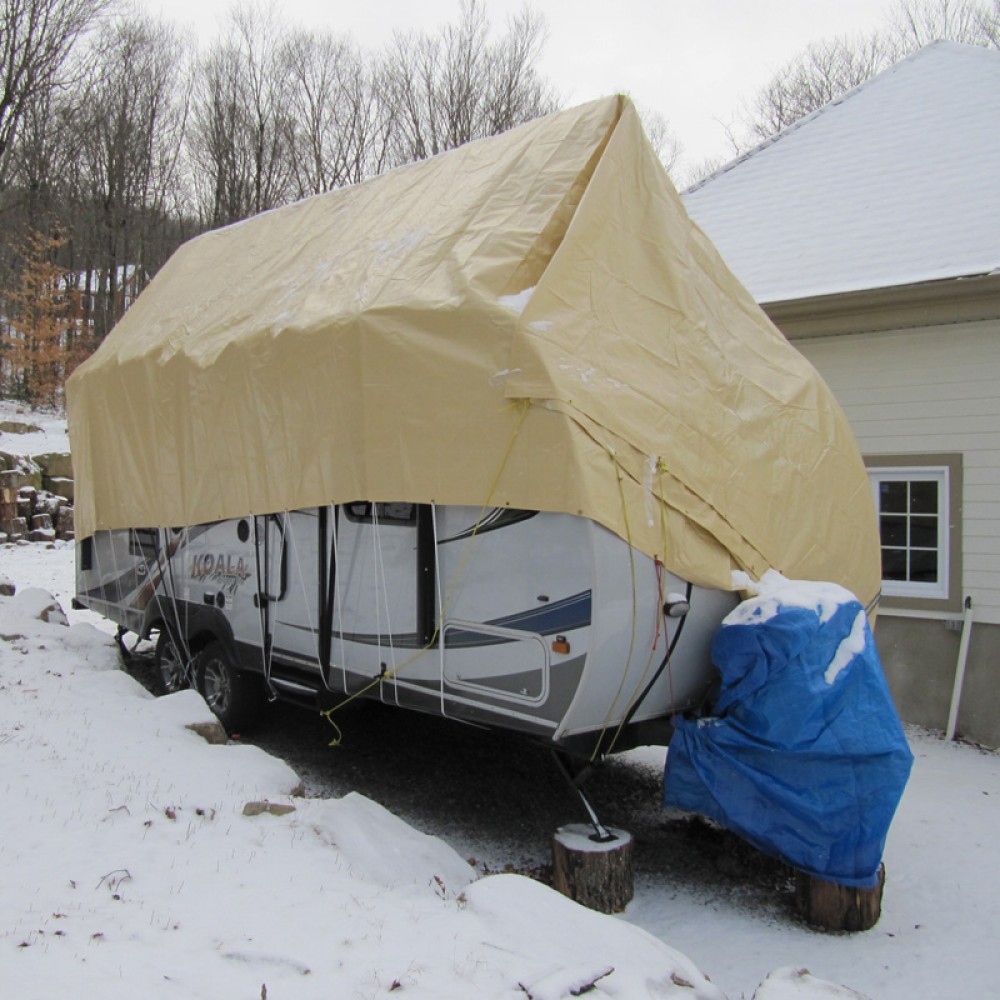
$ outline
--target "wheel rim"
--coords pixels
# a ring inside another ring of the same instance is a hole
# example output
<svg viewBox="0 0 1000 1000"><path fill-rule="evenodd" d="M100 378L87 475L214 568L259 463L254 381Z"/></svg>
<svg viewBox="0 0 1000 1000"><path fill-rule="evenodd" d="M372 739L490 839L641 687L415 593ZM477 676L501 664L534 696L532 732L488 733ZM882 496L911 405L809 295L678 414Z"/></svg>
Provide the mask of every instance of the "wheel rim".
<svg viewBox="0 0 1000 1000"><path fill-rule="evenodd" d="M213 658L204 664L202 685L204 689L202 693L210 709L218 716L225 715L229 708L232 695L231 680L228 668L219 658Z"/></svg>
<svg viewBox="0 0 1000 1000"><path fill-rule="evenodd" d="M168 639L163 645L160 654L160 670L164 689L167 694L175 693L189 687L189 679L186 667L173 640Z"/></svg>

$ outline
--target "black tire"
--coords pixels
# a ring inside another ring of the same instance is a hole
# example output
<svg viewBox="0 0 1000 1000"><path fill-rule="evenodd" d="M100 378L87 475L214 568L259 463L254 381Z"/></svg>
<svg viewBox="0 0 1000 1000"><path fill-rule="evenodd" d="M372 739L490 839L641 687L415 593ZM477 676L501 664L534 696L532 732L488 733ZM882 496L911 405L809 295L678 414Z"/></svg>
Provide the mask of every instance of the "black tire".
<svg viewBox="0 0 1000 1000"><path fill-rule="evenodd" d="M157 680L162 694L171 694L191 687L193 679L193 665L187 657L185 646L178 641L171 630L165 627L160 630L155 649L154 658Z"/></svg>
<svg viewBox="0 0 1000 1000"><path fill-rule="evenodd" d="M212 641L195 656L194 665L197 688L226 731L230 733L246 729L259 719L265 704L264 689L260 679L257 675L241 670L235 665L225 644L219 641Z"/></svg>

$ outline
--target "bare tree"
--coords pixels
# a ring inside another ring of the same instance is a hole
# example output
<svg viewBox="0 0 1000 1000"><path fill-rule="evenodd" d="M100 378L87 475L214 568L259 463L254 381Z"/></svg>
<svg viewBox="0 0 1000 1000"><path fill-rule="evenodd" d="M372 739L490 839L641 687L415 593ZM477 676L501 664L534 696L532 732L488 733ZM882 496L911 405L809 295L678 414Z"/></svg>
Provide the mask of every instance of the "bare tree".
<svg viewBox="0 0 1000 1000"><path fill-rule="evenodd" d="M384 167L388 137L387 123L376 98L373 76L355 45L347 39L338 39L331 35L297 31L289 38L284 53L291 90L287 120L289 150L295 197L302 197L360 181L379 172Z"/></svg>
<svg viewBox="0 0 1000 1000"><path fill-rule="evenodd" d="M526 8L508 21L506 34L491 41L490 26L481 0L463 0L458 24L444 26L438 34L397 34L383 59L379 75L379 92L391 123L395 162L400 163L435 155L476 138L493 135L553 110L556 105L547 85L534 67L544 41L544 20Z"/></svg>
<svg viewBox="0 0 1000 1000"><path fill-rule="evenodd" d="M25 107L18 130L7 152L7 188L5 192L5 232L13 237L11 243L15 246L30 233L50 231L66 213L65 196L79 170L81 155L81 133L75 126L76 101L72 92L60 88L40 91Z"/></svg>
<svg viewBox="0 0 1000 1000"><path fill-rule="evenodd" d="M737 154L745 151L885 69L894 62L933 40L944 39L970 44L997 47L1000 34L1000 0L993 0L992 5L974 0L898 0L887 16L887 28L856 37L843 36L827 41L814 43L777 73L741 111L736 127L730 130L730 141Z"/></svg>
<svg viewBox="0 0 1000 1000"><path fill-rule="evenodd" d="M675 168L682 152L681 143L671 128L668 119L659 111L637 104L637 110L645 132L654 151L666 170L670 172Z"/></svg>
<svg viewBox="0 0 1000 1000"><path fill-rule="evenodd" d="M547 35L546 24L542 16L526 6L508 20L506 35L487 50L487 84L485 104L485 134L498 134L526 121L556 109L556 101L547 83L534 68L541 55Z"/></svg>
<svg viewBox="0 0 1000 1000"><path fill-rule="evenodd" d="M774 135L784 128L873 76L890 63L895 49L888 35L875 31L872 35L852 37L845 36L809 45L805 52L789 63L754 97L745 116L745 133L739 141L742 150Z"/></svg>
<svg viewBox="0 0 1000 1000"><path fill-rule="evenodd" d="M156 270L172 247L163 239L166 218L172 206L172 194L178 182L178 161L185 121L182 45L175 30L134 11L101 27L90 55L89 85L79 94L75 121L82 138L82 175L76 197L81 208L73 226L76 256L96 308L93 313L95 339L99 340L119 317L123 307L122 286L126 280L141 286L145 275Z"/></svg>
<svg viewBox="0 0 1000 1000"><path fill-rule="evenodd" d="M997 47L997 33L1000 28L1000 4L995 0L991 11L989 5L971 0L898 0L889 17L891 37L897 46L898 58L938 39L946 39L976 45Z"/></svg>
<svg viewBox="0 0 1000 1000"><path fill-rule="evenodd" d="M992 8L984 7L980 17L979 28L986 44L991 48L1000 49L1000 0L993 0Z"/></svg>
<svg viewBox="0 0 1000 1000"><path fill-rule="evenodd" d="M79 38L109 6L109 0L0 0L0 186L4 181L7 152L29 105L58 83L70 52Z"/></svg>
<svg viewBox="0 0 1000 1000"><path fill-rule="evenodd" d="M228 34L211 49L198 68L192 108L191 151L206 220L213 226L226 224L281 204L290 196L292 171L288 145L291 111L291 90L284 53L286 32L273 7L247 3L232 10Z"/></svg>

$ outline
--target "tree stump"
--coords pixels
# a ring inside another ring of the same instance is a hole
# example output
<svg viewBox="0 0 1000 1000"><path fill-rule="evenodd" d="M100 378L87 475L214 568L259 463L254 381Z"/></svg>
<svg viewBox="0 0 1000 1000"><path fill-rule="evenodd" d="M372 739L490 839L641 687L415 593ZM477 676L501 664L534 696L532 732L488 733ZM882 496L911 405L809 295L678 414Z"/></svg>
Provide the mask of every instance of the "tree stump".
<svg viewBox="0 0 1000 1000"><path fill-rule="evenodd" d="M884 865L880 865L877 885L868 889L851 887L818 879L801 872L796 871L795 906L797 911L808 923L827 930L844 931L859 931L871 929L880 918L885 875Z"/></svg>
<svg viewBox="0 0 1000 1000"><path fill-rule="evenodd" d="M553 885L559 892L587 907L605 913L622 912L634 894L631 834L623 830L608 828L615 840L597 843L593 827L586 824L570 824L557 829L553 841Z"/></svg>

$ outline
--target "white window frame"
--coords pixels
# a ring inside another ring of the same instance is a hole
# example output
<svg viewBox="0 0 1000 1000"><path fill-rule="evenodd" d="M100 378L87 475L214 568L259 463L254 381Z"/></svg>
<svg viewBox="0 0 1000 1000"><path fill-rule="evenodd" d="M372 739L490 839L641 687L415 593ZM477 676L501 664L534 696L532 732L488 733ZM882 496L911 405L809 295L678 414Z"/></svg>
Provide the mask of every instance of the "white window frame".
<svg viewBox="0 0 1000 1000"><path fill-rule="evenodd" d="M882 596L946 601L950 595L950 565L951 555L950 468L946 465L915 465L910 466L869 466L868 471L876 512L880 517L880 483L888 482L935 481L938 489L937 532L938 551L937 582L932 584L928 583L882 579Z"/></svg>

